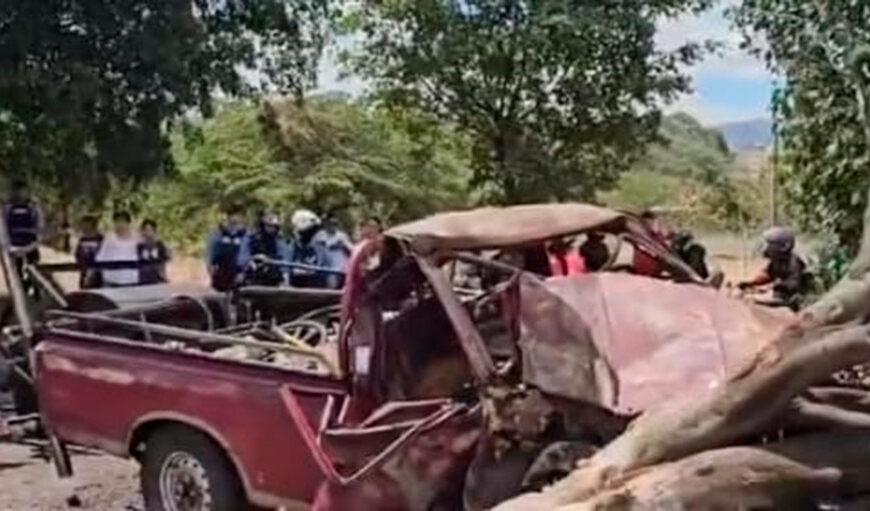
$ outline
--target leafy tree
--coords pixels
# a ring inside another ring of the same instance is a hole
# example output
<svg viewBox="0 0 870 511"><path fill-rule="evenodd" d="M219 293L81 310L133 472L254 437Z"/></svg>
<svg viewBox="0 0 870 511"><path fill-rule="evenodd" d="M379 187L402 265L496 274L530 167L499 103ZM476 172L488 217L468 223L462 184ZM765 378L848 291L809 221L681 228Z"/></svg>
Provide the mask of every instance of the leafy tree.
<svg viewBox="0 0 870 511"><path fill-rule="evenodd" d="M112 177L135 180L151 177L169 167L167 129L182 115L197 111L209 115L215 93L234 95L269 89L300 94L313 84L316 66L325 40L324 24L330 14L329 0L49 0L0 1L0 137L0 172L4 176L28 176L59 193L59 202L67 204L80 195L97 204Z"/></svg>
<svg viewBox="0 0 870 511"><path fill-rule="evenodd" d="M710 3L705 0L636 0L622 1L580 0L394 0L364 3L353 19L363 38L360 51L348 55L352 68L367 77L387 104L419 109L455 125L474 140L474 184L498 201L510 202L556 198L592 198L595 188L613 183L618 174L654 135L660 118L658 106L688 88L688 80L679 73L679 65L693 63L702 51L698 44L688 44L673 52L658 52L653 41L656 20L690 8L701 9Z"/></svg>
<svg viewBox="0 0 870 511"><path fill-rule="evenodd" d="M720 130L704 128L696 119L685 113L677 113L663 118L659 129L660 139L647 148L643 157L631 167L635 170L642 170L654 173L691 177L708 184L715 183L727 174L733 163L733 157Z"/></svg>
<svg viewBox="0 0 870 511"><path fill-rule="evenodd" d="M779 134L785 154L784 188L793 216L809 229L835 234L838 241L853 253L857 250L862 228L862 213L867 202L867 190L870 183L868 144L870 136L870 90L867 86L870 39L870 5L866 2L819 0L745 0L733 13L736 23L746 31L748 45L753 45L759 36L765 41L754 46L766 59L769 66L782 76L783 85L773 98Z"/></svg>
<svg viewBox="0 0 870 511"><path fill-rule="evenodd" d="M134 199L141 213L158 219L166 236L184 247L198 247L219 216L220 206L232 202L244 203L252 215L260 208L270 207L284 213L285 220L295 207L308 207L322 214L337 214L349 225L374 214L389 222L411 219L440 209L462 207L470 200L466 186L469 176L470 147L466 140L449 128L415 112L395 112L336 97L310 97L302 108L292 100L272 100L260 105L242 101L221 106L215 117L202 124L198 137L186 138L179 133L171 138L177 173L151 184Z"/></svg>

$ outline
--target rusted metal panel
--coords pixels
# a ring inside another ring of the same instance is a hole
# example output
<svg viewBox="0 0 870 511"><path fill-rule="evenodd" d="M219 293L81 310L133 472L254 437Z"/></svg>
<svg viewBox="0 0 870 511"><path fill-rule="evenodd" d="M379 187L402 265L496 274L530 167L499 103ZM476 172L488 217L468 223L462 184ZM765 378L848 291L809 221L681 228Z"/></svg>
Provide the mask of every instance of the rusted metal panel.
<svg viewBox="0 0 870 511"><path fill-rule="evenodd" d="M590 403L610 405L616 402L615 375L605 356L593 339L591 326L561 296L552 290L552 286L523 274L520 278L520 322L522 330L519 345L523 352L523 375L525 380L533 383L545 392Z"/></svg>
<svg viewBox="0 0 870 511"><path fill-rule="evenodd" d="M205 299L218 299L221 295L207 287L193 284L156 284L154 285L122 287L75 291L66 297L71 304L92 301L99 301L112 305L116 308L142 305L172 298L178 295L199 297Z"/></svg>
<svg viewBox="0 0 870 511"><path fill-rule="evenodd" d="M588 204L572 203L561 203L479 208L467 211L441 213L389 229L384 235L410 242L418 252L426 253L431 250L471 250L497 248L532 243L592 230L608 231L620 228L629 215L616 211Z"/></svg>
<svg viewBox="0 0 870 511"><path fill-rule="evenodd" d="M469 315L460 302L445 274L425 258L417 257L417 263L438 297L454 329L461 346L467 357L472 371L479 383L485 383L492 379L496 373L495 366L483 340Z"/></svg>
<svg viewBox="0 0 870 511"><path fill-rule="evenodd" d="M479 407L463 409L460 405L455 411L425 425L390 456L382 458L383 464L374 465L365 473L351 481L333 478L324 483L313 506L313 510L322 511L385 511L389 510L422 511L433 509L456 509L467 467L481 432ZM449 502L434 503L437 498L448 499Z"/></svg>
<svg viewBox="0 0 870 511"><path fill-rule="evenodd" d="M279 392L281 386L287 384L307 390L299 394L300 410L312 420L317 421L330 396L347 392L344 383L335 380L214 360L177 353L142 349L132 345L60 337L55 334L39 344L37 356L40 377L37 382L42 412L60 438L74 441L123 455L135 427L142 425L143 420L176 420L204 430L224 446L236 463L249 494L263 506L285 501L311 501L324 478L321 471L305 452L297 425L284 408Z"/></svg>
<svg viewBox="0 0 870 511"><path fill-rule="evenodd" d="M532 279L522 279L521 312L524 333L521 344L527 363L523 374L530 382L549 392L594 403L622 414L633 414L673 396L715 388L752 358L763 344L793 320L794 316L788 311L765 308L732 298L712 289L622 274L601 273L554 279L541 283Z"/></svg>
<svg viewBox="0 0 870 511"><path fill-rule="evenodd" d="M497 249L538 244L557 238L592 232L608 233L625 236L632 244L645 250L664 263L671 273L681 279L705 285L705 281L678 257L637 217L627 213L582 203L559 203L480 208L467 211L441 213L389 229L384 235L406 242L413 253L427 255L437 251L449 252Z"/></svg>

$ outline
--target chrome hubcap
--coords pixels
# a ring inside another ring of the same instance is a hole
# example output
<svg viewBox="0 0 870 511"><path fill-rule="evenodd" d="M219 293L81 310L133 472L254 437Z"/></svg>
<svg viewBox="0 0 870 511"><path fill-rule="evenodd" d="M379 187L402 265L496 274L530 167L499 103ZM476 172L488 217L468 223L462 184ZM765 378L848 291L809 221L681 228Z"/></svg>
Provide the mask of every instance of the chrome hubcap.
<svg viewBox="0 0 870 511"><path fill-rule="evenodd" d="M205 469L197 459L185 452L174 452L165 459L160 472L160 490L163 506L166 511L208 511L212 509L210 486Z"/></svg>

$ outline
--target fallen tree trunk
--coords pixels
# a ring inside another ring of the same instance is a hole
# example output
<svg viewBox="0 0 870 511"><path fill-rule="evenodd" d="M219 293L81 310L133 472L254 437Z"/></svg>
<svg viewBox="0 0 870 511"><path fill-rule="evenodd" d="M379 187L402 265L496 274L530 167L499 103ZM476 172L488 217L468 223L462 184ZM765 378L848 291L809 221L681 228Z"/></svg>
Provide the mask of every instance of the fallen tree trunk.
<svg viewBox="0 0 870 511"><path fill-rule="evenodd" d="M581 501L601 491L630 472L645 467L674 460L706 450L725 446L736 440L760 432L778 416L787 410L792 399L814 383L824 379L837 370L857 364L870 358L870 327L863 325L833 330L818 330L809 335L800 327L788 329L758 355L751 364L721 387L699 397L677 399L660 407L648 410L630 425L626 432L590 458L583 461L572 474L544 491L549 501L560 505Z"/></svg>
<svg viewBox="0 0 870 511"><path fill-rule="evenodd" d="M791 409L781 421L781 427L793 431L834 429L843 428L870 429L870 414L839 407L835 405L814 402L806 399L798 398L791 405Z"/></svg>
<svg viewBox="0 0 870 511"><path fill-rule="evenodd" d="M775 445L735 447L707 451L675 461L633 471L611 481L608 488L582 501L565 504L549 493L527 495L498 507L496 511L528 511L558 509L562 511L638 511L668 509L714 509L722 511L753 509L815 509L823 501L857 497L870 491L870 432L835 431L796 437Z"/></svg>
<svg viewBox="0 0 870 511"><path fill-rule="evenodd" d="M841 476L837 469L813 469L774 453L756 447L732 447L700 453L677 461L641 470L634 476L622 481L613 489L602 492L583 502L556 508L560 511L647 511L667 509L715 509L719 511L738 511L748 509L787 509L792 510L813 509L818 501L837 494Z"/></svg>
<svg viewBox="0 0 870 511"><path fill-rule="evenodd" d="M815 403L826 404L854 411L858 411L866 413L870 413L870 391L838 387L814 387L807 390L803 395L807 399Z"/></svg>

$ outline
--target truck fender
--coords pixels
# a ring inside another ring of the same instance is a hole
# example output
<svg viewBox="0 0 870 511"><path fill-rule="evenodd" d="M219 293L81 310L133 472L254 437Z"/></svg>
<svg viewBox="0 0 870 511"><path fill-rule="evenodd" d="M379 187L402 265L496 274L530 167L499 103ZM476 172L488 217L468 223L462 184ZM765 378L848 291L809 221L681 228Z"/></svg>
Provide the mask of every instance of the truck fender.
<svg viewBox="0 0 870 511"><path fill-rule="evenodd" d="M232 464L244 488L246 495L251 496L252 492L248 477L242 465L224 437L206 423L195 418L174 412L154 412L139 418L129 430L127 441L128 453L134 458L138 458L138 446L144 442L150 434L162 427L172 425L180 425L199 432L207 436L221 448Z"/></svg>

